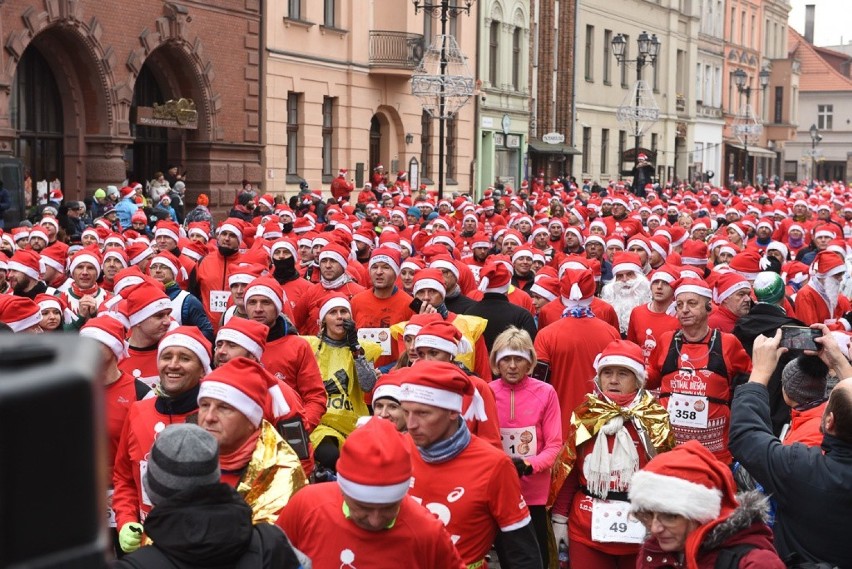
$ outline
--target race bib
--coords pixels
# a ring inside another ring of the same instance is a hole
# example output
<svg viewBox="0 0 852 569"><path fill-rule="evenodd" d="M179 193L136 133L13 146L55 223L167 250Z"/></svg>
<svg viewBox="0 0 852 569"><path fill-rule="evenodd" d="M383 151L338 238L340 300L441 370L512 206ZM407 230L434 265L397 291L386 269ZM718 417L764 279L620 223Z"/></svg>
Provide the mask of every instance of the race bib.
<svg viewBox="0 0 852 569"><path fill-rule="evenodd" d="M214 290L210 292L209 307L210 312L224 312L227 308L231 295L230 291L222 291Z"/></svg>
<svg viewBox="0 0 852 569"><path fill-rule="evenodd" d="M707 397L689 395L677 393L673 393L669 398L668 409L671 424L677 426L706 429L708 424L709 403Z"/></svg>
<svg viewBox="0 0 852 569"><path fill-rule="evenodd" d="M646 534L646 529L636 518L629 514L630 503L619 501L606 501L593 499L591 533L592 541L640 544L644 542Z"/></svg>
<svg viewBox="0 0 852 569"><path fill-rule="evenodd" d="M142 499L143 504L149 507L153 505L145 489L145 484L141 482L145 478L148 466L148 460L141 460L139 464L140 478L140 487Z"/></svg>
<svg viewBox="0 0 852 569"><path fill-rule="evenodd" d="M112 506L113 500L113 496L114 490L110 488L107 491L107 519L108 527L113 528L117 527L116 524L116 515L114 510Z"/></svg>
<svg viewBox="0 0 852 569"><path fill-rule="evenodd" d="M362 328L358 330L358 335L359 339L376 343L380 345L382 349L381 355L384 356L392 355L391 339L390 328Z"/></svg>
<svg viewBox="0 0 852 569"><path fill-rule="evenodd" d="M514 428L501 428L501 441L505 453L512 458L527 458L537 455L537 443L536 430L534 426Z"/></svg>

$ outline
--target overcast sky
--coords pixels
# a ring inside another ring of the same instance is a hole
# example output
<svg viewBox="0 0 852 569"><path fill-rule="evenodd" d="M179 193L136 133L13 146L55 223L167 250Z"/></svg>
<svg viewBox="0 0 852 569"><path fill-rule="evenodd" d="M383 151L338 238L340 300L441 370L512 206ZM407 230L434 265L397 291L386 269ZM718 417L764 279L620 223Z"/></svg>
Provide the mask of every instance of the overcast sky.
<svg viewBox="0 0 852 569"><path fill-rule="evenodd" d="M799 33L804 34L805 18L805 5L811 4L815 5L815 12L814 45L821 46L837 45L841 43L847 44L852 42L852 0L791 0L792 9L789 15L789 25Z"/></svg>

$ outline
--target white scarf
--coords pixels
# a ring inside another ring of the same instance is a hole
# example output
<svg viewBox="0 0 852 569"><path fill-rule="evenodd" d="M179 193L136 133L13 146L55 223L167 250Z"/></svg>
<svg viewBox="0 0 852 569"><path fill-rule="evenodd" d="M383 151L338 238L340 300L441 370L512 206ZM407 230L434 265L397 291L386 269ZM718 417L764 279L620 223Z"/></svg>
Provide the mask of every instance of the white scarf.
<svg viewBox="0 0 852 569"><path fill-rule="evenodd" d="M322 287L328 290L335 290L340 287L349 282L350 282L350 278L348 274L344 272L342 275L331 281L329 281L321 277L320 280Z"/></svg>
<svg viewBox="0 0 852 569"><path fill-rule="evenodd" d="M611 489L618 491L626 491L633 475L639 469L639 457L632 439L628 431L624 426L624 416L616 416L606 423L597 434L593 450L583 463L583 471L590 494L605 499ZM608 436L615 436L612 454L609 451ZM627 408L631 407L639 400L635 398ZM611 488L615 482L615 488Z"/></svg>

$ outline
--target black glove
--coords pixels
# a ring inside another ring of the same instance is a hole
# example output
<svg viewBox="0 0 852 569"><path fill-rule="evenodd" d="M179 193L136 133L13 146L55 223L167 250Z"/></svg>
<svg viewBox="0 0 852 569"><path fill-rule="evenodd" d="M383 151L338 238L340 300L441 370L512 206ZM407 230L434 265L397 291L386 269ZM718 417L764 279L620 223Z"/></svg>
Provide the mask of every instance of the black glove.
<svg viewBox="0 0 852 569"><path fill-rule="evenodd" d="M343 324L344 329L346 332L346 340L350 350L355 351L360 350L361 348L358 338L357 329L355 324L353 320L349 319L344 321Z"/></svg>
<svg viewBox="0 0 852 569"><path fill-rule="evenodd" d="M532 474L533 470L532 466L524 462L523 458L512 458L512 461L517 471L519 477L525 476L531 474Z"/></svg>

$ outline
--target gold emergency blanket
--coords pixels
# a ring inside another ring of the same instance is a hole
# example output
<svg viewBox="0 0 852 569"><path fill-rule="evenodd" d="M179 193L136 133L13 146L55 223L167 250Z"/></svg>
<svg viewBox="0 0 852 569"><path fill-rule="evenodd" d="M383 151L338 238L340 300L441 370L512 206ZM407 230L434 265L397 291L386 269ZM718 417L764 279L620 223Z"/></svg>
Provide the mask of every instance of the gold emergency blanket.
<svg viewBox="0 0 852 569"><path fill-rule="evenodd" d="M236 488L238 492L252 509L254 524L275 522L280 512L295 492L307 484L306 477L296 453L269 422L262 420L261 431L254 451L245 472Z"/></svg>
<svg viewBox="0 0 852 569"><path fill-rule="evenodd" d="M585 399L572 414L571 423L562 448L558 454L551 473L551 484L547 507L552 507L561 488L572 470L577 459L577 449L583 444L595 437L603 426L613 418L620 415L627 421L637 421L645 433L640 432L640 438L649 456L670 450L675 447L675 438L670 423L668 413L650 393L644 392L636 404L628 409L601 398L594 394L587 394Z"/></svg>
<svg viewBox="0 0 852 569"><path fill-rule="evenodd" d="M484 332L487 325L487 320L480 317L467 315L457 315L452 323L462 334L472 348L470 351L456 355L454 359L463 364L470 370L474 369L476 356L475 349L476 343ZM392 336L394 340L401 340L405 327L409 321L404 321L393 324L390 328Z"/></svg>

